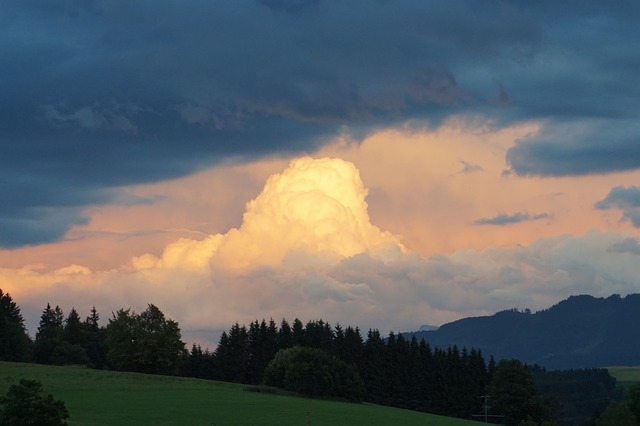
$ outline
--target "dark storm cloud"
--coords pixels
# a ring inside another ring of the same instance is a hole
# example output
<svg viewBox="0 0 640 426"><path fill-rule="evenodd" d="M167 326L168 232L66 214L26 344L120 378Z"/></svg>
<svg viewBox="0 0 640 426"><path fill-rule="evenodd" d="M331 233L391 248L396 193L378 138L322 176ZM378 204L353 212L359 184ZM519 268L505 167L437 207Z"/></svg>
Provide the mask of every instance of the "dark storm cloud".
<svg viewBox="0 0 640 426"><path fill-rule="evenodd" d="M638 129L627 127L636 117L640 95L635 81L639 63L633 41L637 39L637 7L631 2L608 4L580 2L565 6L543 2L537 3L453 1L447 2L416 0L403 2L310 0L211 1L68 1L5 0L0 8L0 190L1 246L7 247L56 240L73 224L83 223L82 208L89 204L108 202L114 187L176 177L227 159L242 160L268 154L312 151L341 130L363 135L379 127L417 119L436 125L452 114L482 115L497 123L564 116L578 122L596 116L604 120L625 119L617 136L603 141L587 133L587 143L560 141L571 160L563 173L593 172L594 168L575 166L580 158L611 145L632 153ZM509 156L515 173L541 174L557 160L537 152L553 139L522 141ZM608 171L632 166L628 156L613 157Z"/></svg>
<svg viewBox="0 0 640 426"><path fill-rule="evenodd" d="M558 176L581 175L631 170L640 168L640 125L631 120L594 118L589 123L573 120L560 124L551 122L538 134L519 141L508 151L506 159L512 170L521 175Z"/></svg>
<svg viewBox="0 0 640 426"><path fill-rule="evenodd" d="M500 214L490 218L481 218L474 221L474 224L479 225L495 225L500 226L509 225L517 223L525 222L549 218L551 216L546 213L531 215L526 212L519 212L511 215L505 214Z"/></svg>
<svg viewBox="0 0 640 426"><path fill-rule="evenodd" d="M640 16L640 2L623 1L614 5L598 2L573 3L567 7L563 1L545 11L553 21L548 23L539 50L526 61L533 73L525 72L526 83L517 73L502 81L506 87L517 87L522 90L513 94L512 101L520 113L544 119L541 133L521 141L508 151L507 160L513 172L522 175L555 176L582 175L640 169L640 127L638 123L640 107L640 86L635 82L640 68L640 58L632 41L640 35L636 21ZM567 12L575 6L575 13ZM523 89L525 83L529 89Z"/></svg>
<svg viewBox="0 0 640 426"><path fill-rule="evenodd" d="M614 187L605 198L595 204L595 208L600 210L615 209L620 209L623 213L623 218L632 222L633 226L640 228L640 188L635 186L625 187Z"/></svg>

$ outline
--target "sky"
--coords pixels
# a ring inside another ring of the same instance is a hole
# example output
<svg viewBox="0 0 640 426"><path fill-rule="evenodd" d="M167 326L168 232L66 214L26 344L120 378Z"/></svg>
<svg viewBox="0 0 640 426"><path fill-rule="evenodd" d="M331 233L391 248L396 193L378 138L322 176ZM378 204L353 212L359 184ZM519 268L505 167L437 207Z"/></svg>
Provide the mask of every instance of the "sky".
<svg viewBox="0 0 640 426"><path fill-rule="evenodd" d="M638 50L640 3L633 1L474 1L386 0L82 1L5 0L0 7L0 286L17 301L32 337L46 303L85 314L95 305L104 323L120 307L140 312L151 302L180 324L185 340L214 344L221 330L257 319L318 319L386 332L411 330L511 308L541 310L573 294L620 295L640 292L640 57Z"/></svg>

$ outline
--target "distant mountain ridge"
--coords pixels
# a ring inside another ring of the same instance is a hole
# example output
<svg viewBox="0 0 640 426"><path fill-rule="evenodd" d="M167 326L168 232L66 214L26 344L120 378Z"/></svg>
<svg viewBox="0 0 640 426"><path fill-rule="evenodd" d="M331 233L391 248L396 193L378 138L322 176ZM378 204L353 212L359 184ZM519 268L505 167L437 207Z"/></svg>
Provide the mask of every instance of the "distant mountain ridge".
<svg viewBox="0 0 640 426"><path fill-rule="evenodd" d="M419 340L424 339L433 347L445 348L451 345L480 349L487 360L491 355L497 360L504 358L514 358L530 364L538 364L548 369L565 369L599 367L619 365L640 365L640 294L630 294L623 298L616 294L603 299L587 295L571 296L548 309L537 312L510 310L499 312L491 316L467 318L443 325L436 330L402 333L407 339L414 335Z"/></svg>

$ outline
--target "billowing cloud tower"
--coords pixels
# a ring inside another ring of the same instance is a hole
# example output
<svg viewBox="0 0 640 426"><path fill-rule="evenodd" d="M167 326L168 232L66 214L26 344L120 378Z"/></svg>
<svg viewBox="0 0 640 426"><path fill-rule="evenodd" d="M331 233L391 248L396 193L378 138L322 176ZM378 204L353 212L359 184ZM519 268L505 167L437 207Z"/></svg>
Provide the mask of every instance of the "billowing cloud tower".
<svg viewBox="0 0 640 426"><path fill-rule="evenodd" d="M367 191L354 164L340 159L302 157L292 161L287 169L270 177L260 195L248 203L241 227L226 234L216 253L216 261L230 267L243 268L259 265L291 265L301 262L317 262L332 261L364 252L376 257L403 250L401 245L394 236L371 224L365 199Z"/></svg>

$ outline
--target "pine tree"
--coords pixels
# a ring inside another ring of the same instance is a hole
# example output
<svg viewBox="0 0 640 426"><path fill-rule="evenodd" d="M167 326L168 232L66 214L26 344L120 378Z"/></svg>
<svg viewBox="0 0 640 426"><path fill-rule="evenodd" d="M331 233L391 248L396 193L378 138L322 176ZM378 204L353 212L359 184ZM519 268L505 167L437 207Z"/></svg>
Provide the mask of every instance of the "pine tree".
<svg viewBox="0 0 640 426"><path fill-rule="evenodd" d="M32 343L26 331L23 318L20 309L8 293L6 295L0 288L0 360L15 361L25 361L28 359L30 347Z"/></svg>
<svg viewBox="0 0 640 426"><path fill-rule="evenodd" d="M418 409L422 411L433 411L433 406L434 392L436 388L435 382L436 380L435 367L435 363L432 350L428 343L423 339L419 342L418 353L418 387L420 395L419 400L421 403Z"/></svg>
<svg viewBox="0 0 640 426"><path fill-rule="evenodd" d="M288 322L284 318L281 322L280 328L278 331L278 339L277 346L279 350L288 348L293 346L293 334L292 329Z"/></svg>
<svg viewBox="0 0 640 426"><path fill-rule="evenodd" d="M80 365L85 365L89 364L89 359L86 350L83 345L83 339L84 335L80 318L75 308L72 308L64 323L60 336L60 342L53 351L51 355L51 363L59 365L65 365L69 364Z"/></svg>
<svg viewBox="0 0 640 426"><path fill-rule="evenodd" d="M75 309L76 308L72 308L67 317L65 321L63 332L63 340L72 345L79 345L83 343L82 328L80 317Z"/></svg>
<svg viewBox="0 0 640 426"><path fill-rule="evenodd" d="M362 365L360 369L362 377L365 383L365 388L366 400L376 403L384 403L386 399L385 390L386 379L382 376L385 366L385 344L378 330L374 330L370 329L367 334L367 339L364 345Z"/></svg>
<svg viewBox="0 0 640 426"><path fill-rule="evenodd" d="M344 341L342 353L342 359L349 364L357 366L359 370L363 360L364 342L361 334L359 328L354 328L350 326L347 326L344 332Z"/></svg>
<svg viewBox="0 0 640 426"><path fill-rule="evenodd" d="M216 377L221 380L240 383L248 383L249 375L249 363L250 357L249 338L249 334L245 326L241 326L236 322L231 328L228 333L224 332L221 336L218 346L214 354L216 367Z"/></svg>
<svg viewBox="0 0 640 426"><path fill-rule="evenodd" d="M99 322L100 317L94 305L82 325L84 346L91 365L95 368L101 369L106 367L107 363L107 356L108 348L106 342L106 330L104 327L100 327Z"/></svg>
<svg viewBox="0 0 640 426"><path fill-rule="evenodd" d="M292 340L293 346L303 346L305 343L305 333L304 326L300 320L297 318L293 320L292 331Z"/></svg>
<svg viewBox="0 0 640 426"><path fill-rule="evenodd" d="M53 363L52 355L56 349L62 342L62 338L64 314L58 305L53 310L48 302L46 307L42 313L37 332L34 347L34 353L36 362L47 364Z"/></svg>

